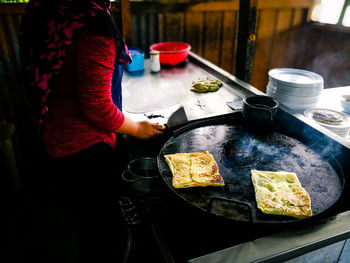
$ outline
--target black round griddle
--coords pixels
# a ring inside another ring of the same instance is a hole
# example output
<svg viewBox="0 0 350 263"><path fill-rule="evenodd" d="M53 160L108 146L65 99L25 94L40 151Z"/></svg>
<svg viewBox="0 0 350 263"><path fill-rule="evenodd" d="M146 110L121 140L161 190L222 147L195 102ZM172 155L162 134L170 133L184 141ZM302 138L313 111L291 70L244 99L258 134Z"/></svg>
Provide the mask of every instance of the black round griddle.
<svg viewBox="0 0 350 263"><path fill-rule="evenodd" d="M276 132L268 134L259 134L247 129L240 119L220 118L195 122L184 127L176 132L163 146L158 157L158 168L161 176L167 185L180 197L194 206L210 213L243 222L262 223L285 223L318 218L330 211L341 197L345 183L342 169L332 157L325 159L299 141L286 135ZM257 208L254 189L251 179L251 169L273 171L288 171L296 173L302 185L310 195L313 215L306 219L296 219L291 217L270 215L264 214ZM214 157L219 167L219 171L225 182L225 187L197 187L181 189L175 189L172 185L172 174L164 158L165 154L196 152L209 151Z"/></svg>

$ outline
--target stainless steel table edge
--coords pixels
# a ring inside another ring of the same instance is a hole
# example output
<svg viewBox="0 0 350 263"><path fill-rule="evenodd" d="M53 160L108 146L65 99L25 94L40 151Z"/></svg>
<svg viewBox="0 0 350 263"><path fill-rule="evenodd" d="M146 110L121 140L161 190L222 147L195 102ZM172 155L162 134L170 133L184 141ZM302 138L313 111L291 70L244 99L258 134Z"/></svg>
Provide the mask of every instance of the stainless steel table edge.
<svg viewBox="0 0 350 263"><path fill-rule="evenodd" d="M335 216L330 219L326 219L321 221L315 225L304 227L306 228L289 231L286 231L269 236L264 237L203 256L189 260L188 262L193 263L240 262L240 263L251 262L282 262L305 254L334 243L350 238L350 211L346 211Z"/></svg>

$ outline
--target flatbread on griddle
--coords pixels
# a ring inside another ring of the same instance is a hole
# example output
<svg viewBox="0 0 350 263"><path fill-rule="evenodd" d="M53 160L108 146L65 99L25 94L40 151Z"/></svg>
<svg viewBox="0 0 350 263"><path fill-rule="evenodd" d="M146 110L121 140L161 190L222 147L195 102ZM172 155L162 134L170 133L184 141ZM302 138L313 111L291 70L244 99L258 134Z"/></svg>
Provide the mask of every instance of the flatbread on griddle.
<svg viewBox="0 0 350 263"><path fill-rule="evenodd" d="M211 154L207 152L185 153L179 153L167 155L164 156L166 161L169 166L173 176L172 184L174 188L184 188L198 186L223 186L224 184L223 179L219 173L217 164L215 160Z"/></svg>
<svg viewBox="0 0 350 263"><path fill-rule="evenodd" d="M164 156L167 163L173 175L173 178L172 183L175 188L184 188L194 186L198 186L198 184L192 180L190 172L191 164L190 154L186 154L176 153L178 154L166 155Z"/></svg>
<svg viewBox="0 0 350 263"><path fill-rule="evenodd" d="M218 167L216 162L211 154L207 152L203 152L205 153L197 153L191 156L191 166L190 173L193 181L197 182L198 183L202 185L200 186L220 186L224 185L224 182L222 177L219 173L218 171Z"/></svg>
<svg viewBox="0 0 350 263"><path fill-rule="evenodd" d="M269 214L290 216L299 219L309 217L312 215L311 204L311 200L309 195L306 190L302 187L296 174L291 172L280 171L276 172L266 171L251 170L251 178L254 186L257 205L260 210L264 213Z"/></svg>

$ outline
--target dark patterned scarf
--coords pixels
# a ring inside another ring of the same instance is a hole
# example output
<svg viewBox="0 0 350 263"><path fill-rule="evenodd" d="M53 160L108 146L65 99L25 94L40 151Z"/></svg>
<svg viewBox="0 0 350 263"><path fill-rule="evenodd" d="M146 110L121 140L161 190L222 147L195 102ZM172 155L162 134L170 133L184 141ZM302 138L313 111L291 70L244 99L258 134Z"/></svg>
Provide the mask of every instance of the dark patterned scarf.
<svg viewBox="0 0 350 263"><path fill-rule="evenodd" d="M110 4L109 0L31 0L28 4L21 24L20 43L20 52L23 75L31 105L32 103L34 113L38 119L39 126L41 126L44 116L48 110L47 105L47 98L50 92L50 82L53 77L58 74L65 59L67 48L71 45L74 38L84 29L94 33L98 33L114 37L116 45L116 53L115 64L127 64L131 62L128 50L120 34L110 13Z"/></svg>

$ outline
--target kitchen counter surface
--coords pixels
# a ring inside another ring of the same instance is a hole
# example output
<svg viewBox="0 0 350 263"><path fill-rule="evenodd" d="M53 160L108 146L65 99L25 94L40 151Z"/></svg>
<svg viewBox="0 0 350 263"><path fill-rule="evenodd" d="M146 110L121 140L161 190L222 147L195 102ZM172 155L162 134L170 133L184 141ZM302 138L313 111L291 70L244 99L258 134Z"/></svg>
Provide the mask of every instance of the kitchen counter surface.
<svg viewBox="0 0 350 263"><path fill-rule="evenodd" d="M232 113L233 111L227 104L228 102L239 101L252 92L238 85L241 81L226 73L210 63L211 68L216 70L211 72L204 68L200 58L192 54L196 58L199 63L186 63L181 66L164 68L158 73L150 73L149 59L145 59L145 71L133 72L124 71L122 86L123 86L123 110L126 116L136 121L148 119L153 122L166 123L170 115L178 108L182 105L184 107L188 120L191 121L214 116ZM191 91L192 80L193 81L201 77L211 77L223 81L223 85L217 92L199 93ZM250 87L256 93L261 93L254 88ZM227 81L226 75L230 77L231 81ZM214 74L219 71L221 74Z"/></svg>
<svg viewBox="0 0 350 263"><path fill-rule="evenodd" d="M151 74L149 68L149 61L145 59L145 71L131 73L125 72L123 79L123 110L125 115L136 121L147 119L154 122L165 123L169 117L180 105L184 106L189 121L199 120L204 118L233 113L235 110L227 106L227 103L241 101L244 97L255 94L264 94L248 84L243 82L207 61L191 53L189 57L189 62L179 67L161 69L161 73ZM283 232L234 246L192 259L191 262L230 262L234 259L243 259L239 262L278 262L299 256L314 250L350 237L350 211L342 211L336 215L312 226L302 227L296 232ZM350 145L348 141L317 125L305 117L302 111L294 111L282 105L281 108L285 114L295 116L297 126L308 124L309 129L315 129L317 134L325 141L331 141L348 154ZM212 93L195 93L190 90L192 81L202 76L210 76L221 80L225 84L219 91ZM339 95L339 91L347 92L347 87L336 90L324 90L319 105L323 107L331 105L335 110L341 110L339 104L335 103ZM149 144L138 141L134 144L131 139L131 158L149 155ZM332 93L333 102L329 103L329 93ZM346 178L349 168L346 164ZM245 254L250 256L243 260ZM240 110L239 105L236 110Z"/></svg>

